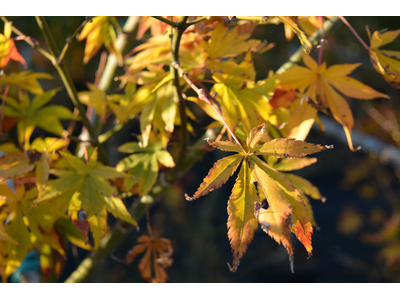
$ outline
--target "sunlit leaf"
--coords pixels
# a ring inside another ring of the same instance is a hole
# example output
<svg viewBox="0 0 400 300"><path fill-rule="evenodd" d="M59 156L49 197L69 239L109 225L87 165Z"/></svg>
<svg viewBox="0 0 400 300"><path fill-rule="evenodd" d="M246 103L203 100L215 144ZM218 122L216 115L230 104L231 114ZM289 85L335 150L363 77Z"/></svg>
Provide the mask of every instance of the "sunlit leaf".
<svg viewBox="0 0 400 300"><path fill-rule="evenodd" d="M330 108L333 116L343 127L348 141L349 147L352 151L355 151L352 144L351 133L354 122L352 113L347 102L335 89L347 96L359 99L388 98L388 96L376 91L370 87L354 79L346 76L361 64L352 64L336 65L326 68L325 62L319 66L311 57L303 53L303 61L307 67L296 66L281 74L279 78L281 87L282 86L286 89L297 89L306 96L312 99L315 104L321 105Z"/></svg>
<svg viewBox="0 0 400 300"><path fill-rule="evenodd" d="M84 60L83 60L85 64L99 51L103 44L110 53L114 53L118 60L120 65L122 65L123 61L122 55L118 49L115 45L116 39L116 34L114 29L110 21L108 16L99 16L94 18L85 25L80 34L78 40L81 41L86 38L86 42Z"/></svg>

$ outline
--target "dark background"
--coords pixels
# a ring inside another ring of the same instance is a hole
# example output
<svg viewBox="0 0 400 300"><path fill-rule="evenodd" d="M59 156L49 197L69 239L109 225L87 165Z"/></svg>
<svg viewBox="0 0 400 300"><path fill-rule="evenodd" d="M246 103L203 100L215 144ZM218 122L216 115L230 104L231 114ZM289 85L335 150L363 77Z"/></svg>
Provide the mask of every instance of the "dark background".
<svg viewBox="0 0 400 300"><path fill-rule="evenodd" d="M232 255L227 234L227 203L234 181L235 175L222 187L193 202L184 201L183 193L193 194L216 160L225 154L217 150L207 154L182 180L171 187L164 198L151 209L151 222L155 234L172 240L174 264L167 270L170 282L341 282L345 283L364 282L400 282L400 261L387 265L380 255L381 251L390 243L376 244L367 243L363 237L367 233L379 232L387 221L397 210L395 202L399 202L399 171L393 166L378 159L375 155L361 151L354 153L349 150L343 134L334 138L321 132L318 127L314 127L306 141L321 144L334 144L335 148L313 156L319 158L317 163L295 173L311 181L327 199L325 203L311 199L316 221L321 229L313 233L313 255L308 260L306 251L292 234L292 241L295 253L294 268L295 274L291 273L287 253L283 246L277 244L259 228L236 273L231 273L226 263L232 263ZM373 69L367 52L346 26L342 25L329 38L324 46L323 59L328 64L363 63L350 76L390 96L391 100L381 99L367 101L383 113L391 110L399 122L399 91L393 88ZM254 32L254 38L276 43L276 47L260 56L266 67L275 71L297 50L300 44L296 36L288 43L284 37L283 25L259 25ZM87 65L82 65L84 42L74 42L65 60L78 90L86 90L86 82L93 82L100 55L95 56ZM89 278L89 282L143 282L137 267L138 259L128 266L115 261L111 257ZM355 118L355 128L378 138L389 145L396 145L393 139L368 115L363 107L363 100L348 99ZM346 17L365 42L369 44L365 26L369 24L371 32L384 29L395 30L400 28L400 17ZM54 73L54 81L41 81L45 90L62 85L58 75L48 61L22 42L17 42L17 46L30 67L39 72ZM68 37L83 21L85 17L48 17L47 19L60 50ZM126 128L108 142L107 149L112 162L116 163L122 156L114 148L133 139L132 133L139 133L138 122ZM9 17L18 29L44 44L42 35L33 17ZM141 231L129 233L112 255L123 258L139 236L146 233L146 224L144 218L140 223ZM64 281L88 253L79 250L79 257L74 257L69 245L67 265L58 281ZM191 107L203 121L197 125L196 130L200 136L210 120L196 106ZM52 102L73 108L64 90L58 93ZM394 42L382 48L393 50L400 50L400 37ZM255 62L259 79L266 78L263 68ZM15 63L12 67L17 71L20 66ZM119 18L122 25L126 18ZM35 135L43 134L36 129ZM317 60L317 52L312 57ZM398 235L392 241L400 239Z"/></svg>

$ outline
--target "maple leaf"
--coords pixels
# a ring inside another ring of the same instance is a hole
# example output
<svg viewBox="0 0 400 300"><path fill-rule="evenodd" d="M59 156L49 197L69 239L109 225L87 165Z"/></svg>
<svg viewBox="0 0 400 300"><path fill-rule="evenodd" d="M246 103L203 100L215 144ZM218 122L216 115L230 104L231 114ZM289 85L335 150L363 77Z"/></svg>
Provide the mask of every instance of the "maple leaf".
<svg viewBox="0 0 400 300"><path fill-rule="evenodd" d="M94 107L95 110L102 120L105 118L107 111L108 113L107 101L107 97L106 93L93 84L89 83L87 83L87 85L90 91L86 91L78 92L78 96L80 101L85 105Z"/></svg>
<svg viewBox="0 0 400 300"><path fill-rule="evenodd" d="M295 33L298 37L300 41L304 48L304 50L308 55L310 52L313 48L311 44L308 40L304 33L299 28L297 24L289 17L282 16L278 16L279 19Z"/></svg>
<svg viewBox="0 0 400 300"><path fill-rule="evenodd" d="M27 64L23 57L20 55L15 45L14 41L10 38L11 36L12 31L10 22L5 22L4 29L4 35L0 33L0 70L2 70L8 63L10 59L17 61L24 65L25 68L27 68Z"/></svg>
<svg viewBox="0 0 400 300"><path fill-rule="evenodd" d="M161 133L161 138L166 145L168 139L168 135L174 131L177 109L177 104L174 100L174 91L171 74L161 68L153 66L146 66L152 71L146 72L142 72L141 84L145 84L140 88L129 98L129 102L125 102L123 98L118 99L124 101L123 105L116 111L116 118L122 122L134 118L140 111L140 127L142 134L142 146L146 148L150 138L150 133L157 130ZM111 102L118 98L113 96Z"/></svg>
<svg viewBox="0 0 400 300"><path fill-rule="evenodd" d="M33 94L41 94L44 92L38 80L39 79L53 79L52 75L45 73L33 73L33 70L29 70L16 73L12 73L9 75L3 74L0 78L0 84L6 84L15 85L22 89L23 89Z"/></svg>
<svg viewBox="0 0 400 300"><path fill-rule="evenodd" d="M228 234L233 252L233 264L230 271L236 271L240 261L252 239L259 222L263 230L277 242L284 245L290 255L291 267L293 272L293 249L290 239L290 230L294 233L310 255L312 250L311 241L311 235L313 231L312 221L306 205L298 189L281 173L268 165L256 156L262 155L280 158L300 158L306 155L333 148L330 146L321 146L297 140L284 138L276 139L265 143L261 142L266 132L266 125L262 124L252 129L247 138L245 150L235 142L227 141L209 142L210 145L223 151L238 152L238 153L221 159L216 162L192 198L185 194L186 200L192 201L223 185L235 172L238 167L242 164L230 197L228 201ZM255 181L259 185L268 203L268 209L261 208L261 196L256 192ZM297 168L308 163L303 160L297 164Z"/></svg>
<svg viewBox="0 0 400 300"><path fill-rule="evenodd" d="M146 235L142 235L136 240L139 244L133 247L128 253L124 260L125 264L130 264L138 255L144 252L145 253L139 263L138 267L143 279L149 282L156 283L165 283L168 277L165 271L165 269L171 266L173 261L171 257L173 251L170 240L163 238L152 239Z"/></svg>
<svg viewBox="0 0 400 300"><path fill-rule="evenodd" d="M67 146L69 144L68 140L57 138L46 137L44 140L40 138L36 138L32 143L31 147L37 151L40 156L37 161L36 168L36 183L38 190L38 197L40 198L44 191L49 177L50 165L53 159L58 161L59 155L56 151L63 147Z"/></svg>
<svg viewBox="0 0 400 300"><path fill-rule="evenodd" d="M353 78L346 76L356 68L362 64L352 64L334 65L328 68L325 62L319 66L316 61L309 56L303 53L303 61L307 67L296 66L279 75L280 85L287 89L297 89L306 96L313 100L315 104L319 104L329 108L334 118L343 126L349 146L352 151L357 151L353 148L351 134L354 123L353 115L347 102L337 91L341 92L346 96L363 100L383 97L384 98L389 98L388 96L377 91Z"/></svg>
<svg viewBox="0 0 400 300"><path fill-rule="evenodd" d="M142 39L145 33L149 28L152 36L158 36L164 34L170 27L169 25L154 18L149 16L143 16L140 18L142 18L139 24L137 34L137 39ZM179 20L179 17L175 16L173 16L171 21L175 22Z"/></svg>
<svg viewBox="0 0 400 300"><path fill-rule="evenodd" d="M138 142L131 142L124 144L118 148L118 151L126 153L135 153L123 159L117 164L116 169L118 171L126 171L134 177L132 178L125 178L124 186L125 190L129 190L136 184L138 194L145 195L149 193L157 180L159 168L158 163L159 163L169 168L176 166L171 155L165 150L161 141L154 143L150 141L146 148L141 147Z"/></svg>
<svg viewBox="0 0 400 300"><path fill-rule="evenodd" d="M206 67L214 71L218 71L219 70L222 58L236 57L240 54L250 51L255 51L261 48L262 44L261 41L253 39L248 41L248 39L251 35L251 30L248 32L240 33L241 26L236 26L231 29L223 24L225 22L219 22L213 31L211 38L207 41L203 41L202 46L205 52L206 62ZM254 28L255 24L251 27Z"/></svg>
<svg viewBox="0 0 400 300"><path fill-rule="evenodd" d="M35 127L37 126L51 133L62 136L64 132L64 129L59 119L68 119L79 120L79 117L74 115L72 112L65 107L60 105L49 105L45 106L60 89L61 88L57 88L37 95L30 101L28 94L20 90L19 93L19 101L16 100L8 96L6 98L6 103L4 107L4 115L7 116L19 118L17 125L18 137L19 144L25 144L25 149L29 148L29 139Z"/></svg>
<svg viewBox="0 0 400 300"><path fill-rule="evenodd" d="M7 264L4 273L4 277L7 278L20 264L27 252L32 249L34 240L38 240L43 243L47 244L58 252L63 256L66 255L65 250L61 243L58 233L53 229L53 225L56 219L64 213L57 210L57 207L42 205L32 208L32 205L37 196L37 191L36 187L26 191L24 185L17 185L15 193L6 185L0 185L0 190L5 199L0 201L0 205L3 216L10 220L6 228L7 234L13 238L18 244L7 241L8 255Z"/></svg>
<svg viewBox="0 0 400 300"><path fill-rule="evenodd" d="M103 44L109 52L115 54L120 66L122 66L123 62L122 54L120 52L117 47L115 47L116 38L116 34L114 29L110 21L111 17L105 16L97 16L85 25L81 32L77 41L81 41L86 38L85 52L83 61L86 65L90 59L99 51Z"/></svg>
<svg viewBox="0 0 400 300"><path fill-rule="evenodd" d="M84 219L88 221L95 240L95 248L97 248L101 237L105 234L106 226L107 211L111 212L115 217L137 226L137 224L132 218L121 199L116 196L116 191L106 180L115 178L119 178L127 176L125 173L119 172L114 168L100 165L97 161L97 150L94 150L86 164L77 157L62 151L59 152L69 165L69 170L52 169L50 173L60 177L57 179L48 181L46 188L42 196L36 202L40 204L43 201L47 201L56 199L62 206L67 208L69 216L74 220L79 219L78 213L83 210L86 215Z"/></svg>
<svg viewBox="0 0 400 300"><path fill-rule="evenodd" d="M248 52L242 62L238 65L234 64L234 68L228 73L219 74L215 73L212 78L216 81L211 90L211 93L216 93L216 99L220 105L222 114L230 128L234 131L240 121L245 132L247 134L258 124L262 122L268 121L272 108L263 94L257 89L261 88L254 82L255 76L255 72L250 52Z"/></svg>
<svg viewBox="0 0 400 300"><path fill-rule="evenodd" d="M7 153L6 155L0 158L0 178L7 180L17 176L21 175L30 171L35 167L35 163L24 153Z"/></svg>
<svg viewBox="0 0 400 300"><path fill-rule="evenodd" d="M367 31L370 41L370 49L369 53L372 64L376 71L382 75L387 82L395 88L400 89L400 51L380 50L379 48L394 41L400 34L400 29L391 31L386 31L382 32L376 31L371 35L368 27L366 27Z"/></svg>

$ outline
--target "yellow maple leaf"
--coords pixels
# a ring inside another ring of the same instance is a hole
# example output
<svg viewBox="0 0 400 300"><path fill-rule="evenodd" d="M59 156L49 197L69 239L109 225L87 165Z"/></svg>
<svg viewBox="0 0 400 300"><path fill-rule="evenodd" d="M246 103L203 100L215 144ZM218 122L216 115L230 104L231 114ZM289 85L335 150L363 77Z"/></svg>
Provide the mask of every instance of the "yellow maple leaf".
<svg viewBox="0 0 400 300"><path fill-rule="evenodd" d="M310 98L317 104L329 108L334 118L343 126L349 146L352 151L357 151L353 148L351 134L354 123L353 115L347 102L344 98L338 91L348 97L360 99L364 100L383 97L384 98L390 98L386 95L381 93L353 78L346 76L362 63L334 65L327 68L325 62L318 66L317 62L309 56L303 53L303 61L307 67L295 66L279 76L280 85L287 89L291 88L297 89L306 96Z"/></svg>
<svg viewBox="0 0 400 300"><path fill-rule="evenodd" d="M400 61L394 58L400 59L400 51L380 50L378 48L392 42L394 40L398 37L400 33L400 29L391 31L381 32L375 31L372 36L367 26L367 31L369 36L370 42L370 57L372 64L376 71L380 73L389 84L398 89L400 89Z"/></svg>
<svg viewBox="0 0 400 300"><path fill-rule="evenodd" d="M107 49L110 53L114 53L118 60L120 66L122 66L123 62L122 54L120 52L115 46L116 38L116 34L108 16L100 16L92 18L92 21L87 23L84 27L77 41L81 41L86 38L86 43L84 57L84 62L85 64L99 51L103 44Z"/></svg>

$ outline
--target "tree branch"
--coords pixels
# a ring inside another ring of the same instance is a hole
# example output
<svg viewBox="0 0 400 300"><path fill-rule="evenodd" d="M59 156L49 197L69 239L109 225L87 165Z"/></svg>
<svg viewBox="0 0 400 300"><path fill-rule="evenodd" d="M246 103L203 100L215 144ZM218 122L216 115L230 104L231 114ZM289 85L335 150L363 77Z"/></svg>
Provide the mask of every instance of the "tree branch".
<svg viewBox="0 0 400 300"><path fill-rule="evenodd" d="M337 17L339 18L343 21L342 22L346 24L346 25L352 32L355 36L360 42L363 46L369 53L370 49L368 46L362 39L355 30L345 18L341 16Z"/></svg>
<svg viewBox="0 0 400 300"><path fill-rule="evenodd" d="M172 40L171 50L172 54L171 59L171 65L170 70L173 81L175 96L179 100L178 103L180 117L181 121L180 128L180 146L179 155L177 163L177 167L178 169L184 158L187 153L188 143L187 120L185 99L183 99L182 94L182 90L179 81L179 73L177 69L172 66L179 61L179 51L180 43L183 33L185 30L185 25L188 18L189 17L185 16L179 19L175 28Z"/></svg>
<svg viewBox="0 0 400 300"><path fill-rule="evenodd" d="M65 56L70 44L76 36L80 31L86 24L87 23L91 21L93 17L86 17L85 21L79 26L73 34L73 35L67 38L67 41L61 52L61 53L57 60L58 64L61 64L64 60Z"/></svg>
<svg viewBox="0 0 400 300"><path fill-rule="evenodd" d="M172 27L176 27L176 23L169 20L163 17L159 16L151 16L154 18L158 20L171 26Z"/></svg>
<svg viewBox="0 0 400 300"><path fill-rule="evenodd" d="M83 124L87 129L89 133L91 138L94 142L95 147L98 147L98 151L100 159L104 164L109 165L109 161L104 149L99 143L96 135L94 129L86 116L86 112L84 107L80 101L78 97L76 89L71 77L64 63L58 63L57 58L59 55L59 51L55 43L52 35L45 19L45 17L36 17L36 20L42 32L49 47L52 57L51 61L59 74L68 93L75 107L77 107Z"/></svg>

